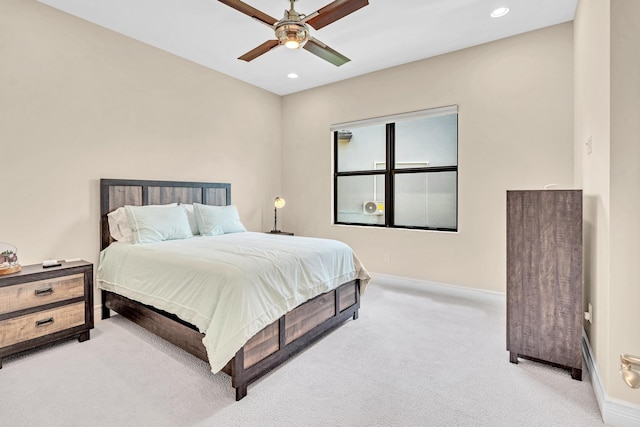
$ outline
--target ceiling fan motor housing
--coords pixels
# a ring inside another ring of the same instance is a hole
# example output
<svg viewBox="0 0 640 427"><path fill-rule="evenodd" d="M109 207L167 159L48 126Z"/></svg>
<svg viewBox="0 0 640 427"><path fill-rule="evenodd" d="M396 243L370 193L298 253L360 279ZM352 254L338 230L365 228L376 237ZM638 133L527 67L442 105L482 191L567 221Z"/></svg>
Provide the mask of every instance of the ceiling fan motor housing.
<svg viewBox="0 0 640 427"><path fill-rule="evenodd" d="M309 28L304 24L290 21L288 22L284 21L278 25L275 30L275 34L281 44L291 48L298 48L303 46L309 38Z"/></svg>
<svg viewBox="0 0 640 427"><path fill-rule="evenodd" d="M280 43L291 49L296 49L301 47L305 44L309 37L309 27L302 21L301 16L294 8L294 0L291 0L291 10L285 10L283 19L282 19L275 24L275 34Z"/></svg>

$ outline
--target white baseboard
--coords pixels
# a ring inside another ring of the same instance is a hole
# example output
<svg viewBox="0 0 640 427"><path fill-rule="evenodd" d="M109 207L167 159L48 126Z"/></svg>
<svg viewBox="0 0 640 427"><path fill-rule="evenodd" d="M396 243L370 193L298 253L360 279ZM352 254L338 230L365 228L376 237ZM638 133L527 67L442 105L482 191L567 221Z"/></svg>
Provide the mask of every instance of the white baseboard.
<svg viewBox="0 0 640 427"><path fill-rule="evenodd" d="M583 332L583 354L591 380L595 395L605 424L615 427L636 427L640 426L640 407L636 405L617 399L609 397L605 391L595 362L593 357L593 353L586 333Z"/></svg>
<svg viewBox="0 0 640 427"><path fill-rule="evenodd" d="M480 300L493 303L505 303L506 294L504 293L464 287L441 283L378 273L371 273L372 279L371 284L380 285L396 288L401 288L410 289L416 291L427 291L449 296Z"/></svg>

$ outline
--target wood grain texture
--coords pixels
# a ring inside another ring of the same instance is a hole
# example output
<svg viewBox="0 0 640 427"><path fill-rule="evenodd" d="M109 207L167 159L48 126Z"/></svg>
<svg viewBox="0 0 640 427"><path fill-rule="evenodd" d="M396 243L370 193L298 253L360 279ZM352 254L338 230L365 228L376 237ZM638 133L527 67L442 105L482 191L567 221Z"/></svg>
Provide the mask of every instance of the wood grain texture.
<svg viewBox="0 0 640 427"><path fill-rule="evenodd" d="M16 266L0 268L0 275L5 275L12 274L18 272L20 272L22 268L21 265L16 265Z"/></svg>
<svg viewBox="0 0 640 427"><path fill-rule="evenodd" d="M0 347L6 347L17 343L26 341L77 326L85 324L85 311L83 301L78 303L66 305L55 309L47 310L31 314L0 321Z"/></svg>
<svg viewBox="0 0 640 427"><path fill-rule="evenodd" d="M83 296L84 294L84 274L80 273L75 275L46 279L17 285L0 288L0 314L10 313L16 311Z"/></svg>
<svg viewBox="0 0 640 427"><path fill-rule="evenodd" d="M581 370L582 364L581 342L582 332L582 190L543 190L539 191L507 191L507 348L511 353L511 361L518 361L514 355L537 359L569 368Z"/></svg>
<svg viewBox="0 0 640 427"><path fill-rule="evenodd" d="M150 186L148 196L148 204L160 204L179 203L183 204L202 203L203 199L202 188L182 187L172 187Z"/></svg>
<svg viewBox="0 0 640 427"><path fill-rule="evenodd" d="M285 315L285 343L288 344L299 338L324 321L336 315L335 302L335 291L330 291L298 307Z"/></svg>
<svg viewBox="0 0 640 427"><path fill-rule="evenodd" d="M279 330L279 321L275 321L270 325L264 328L250 339L243 347L244 357L243 366L246 369L254 365L280 349Z"/></svg>
<svg viewBox="0 0 640 427"><path fill-rule="evenodd" d="M118 208L126 205L137 206L142 205L142 186L113 186L109 188L109 199L108 212L114 211Z"/></svg>
<svg viewBox="0 0 640 427"><path fill-rule="evenodd" d="M339 287L338 296L339 294L338 301L338 312L341 312L350 307L354 305L357 301L358 296L357 293L357 288L354 286Z"/></svg>
<svg viewBox="0 0 640 427"><path fill-rule="evenodd" d="M205 188L204 191L205 198L203 199L207 202L203 204L218 206L222 206L230 204L230 189L225 187L223 188Z"/></svg>

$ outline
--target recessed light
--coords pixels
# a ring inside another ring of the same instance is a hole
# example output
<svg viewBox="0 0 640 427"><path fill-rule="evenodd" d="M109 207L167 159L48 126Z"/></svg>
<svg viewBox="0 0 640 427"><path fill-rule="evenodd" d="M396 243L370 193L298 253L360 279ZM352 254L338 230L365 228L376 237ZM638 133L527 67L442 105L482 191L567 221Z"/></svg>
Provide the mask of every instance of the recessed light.
<svg viewBox="0 0 640 427"><path fill-rule="evenodd" d="M296 73L290 73L286 76L291 79L295 79L299 77L298 76Z"/></svg>
<svg viewBox="0 0 640 427"><path fill-rule="evenodd" d="M509 14L509 8L503 7L501 7L496 9L491 13L491 17L497 18L500 17L505 16L508 12Z"/></svg>

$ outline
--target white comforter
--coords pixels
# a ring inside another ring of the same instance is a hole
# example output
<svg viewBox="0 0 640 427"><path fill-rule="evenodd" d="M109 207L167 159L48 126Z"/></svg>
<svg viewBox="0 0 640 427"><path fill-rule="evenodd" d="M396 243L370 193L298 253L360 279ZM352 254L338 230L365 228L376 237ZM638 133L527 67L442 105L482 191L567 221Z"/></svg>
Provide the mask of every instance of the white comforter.
<svg viewBox="0 0 640 427"><path fill-rule="evenodd" d="M362 293L369 279L369 275L349 246L339 241L323 239L272 235L264 233L245 232L209 237L196 237L189 239L137 245L115 242L101 253L97 276L98 287L169 312L194 325L205 334L203 342L207 352L212 372L218 372L253 335L298 305L345 282L358 278Z"/></svg>

